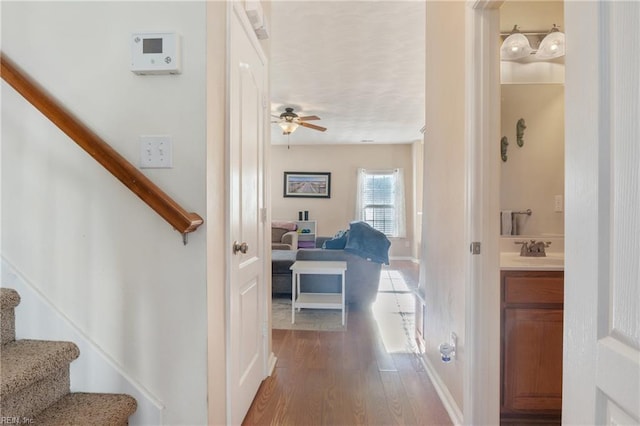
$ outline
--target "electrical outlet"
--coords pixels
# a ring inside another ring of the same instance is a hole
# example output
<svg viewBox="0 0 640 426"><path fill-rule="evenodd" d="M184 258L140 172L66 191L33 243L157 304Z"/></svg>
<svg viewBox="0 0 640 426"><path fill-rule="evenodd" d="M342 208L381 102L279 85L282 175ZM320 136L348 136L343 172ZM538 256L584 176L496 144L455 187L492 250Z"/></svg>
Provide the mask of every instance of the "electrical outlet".
<svg viewBox="0 0 640 426"><path fill-rule="evenodd" d="M172 142L170 136L140 136L140 168L172 168Z"/></svg>
<svg viewBox="0 0 640 426"><path fill-rule="evenodd" d="M554 199L554 211L557 212L562 212L563 210L563 196L561 195L556 195Z"/></svg>

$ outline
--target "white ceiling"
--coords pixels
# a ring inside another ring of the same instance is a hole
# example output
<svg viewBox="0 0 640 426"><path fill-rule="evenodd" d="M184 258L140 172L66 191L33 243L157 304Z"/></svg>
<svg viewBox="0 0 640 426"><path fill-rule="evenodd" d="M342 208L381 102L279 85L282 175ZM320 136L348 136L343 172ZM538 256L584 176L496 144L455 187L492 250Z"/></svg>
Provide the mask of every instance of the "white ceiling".
<svg viewBox="0 0 640 426"><path fill-rule="evenodd" d="M323 120L310 122L328 128L324 133L301 127L288 137L283 135L279 126L272 124L271 140L273 144L362 144L364 139L372 143L408 143L421 139L420 130L425 122L425 3L421 1L275 1L271 3L271 18L268 26L271 44L270 69L271 111L277 116L287 107L293 107L299 115L317 115Z"/></svg>

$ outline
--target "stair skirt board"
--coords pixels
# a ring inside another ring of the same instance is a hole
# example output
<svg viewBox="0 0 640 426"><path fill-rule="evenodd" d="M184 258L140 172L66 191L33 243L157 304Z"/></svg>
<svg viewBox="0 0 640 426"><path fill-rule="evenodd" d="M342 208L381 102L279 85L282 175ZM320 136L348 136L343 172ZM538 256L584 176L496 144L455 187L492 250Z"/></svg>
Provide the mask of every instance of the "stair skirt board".
<svg viewBox="0 0 640 426"><path fill-rule="evenodd" d="M11 265L3 256L0 265L0 287L16 289L21 298L20 304L16 309L15 315L17 340L22 338L70 341L74 342L80 350L80 357L71 364L71 392L107 392L128 394L137 400L137 409L129 420L129 425L156 425L163 424L163 404L141 385L127 375L96 345L63 314L58 310ZM34 315L29 316L29 312L38 312L36 325Z"/></svg>

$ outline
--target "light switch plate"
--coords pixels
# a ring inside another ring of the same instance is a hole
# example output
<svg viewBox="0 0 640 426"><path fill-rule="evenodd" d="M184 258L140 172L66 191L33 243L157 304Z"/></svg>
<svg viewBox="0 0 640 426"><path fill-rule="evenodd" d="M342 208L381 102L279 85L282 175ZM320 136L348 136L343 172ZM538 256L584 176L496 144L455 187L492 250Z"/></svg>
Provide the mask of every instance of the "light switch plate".
<svg viewBox="0 0 640 426"><path fill-rule="evenodd" d="M554 211L557 212L562 212L563 210L563 196L561 195L556 195L554 199Z"/></svg>
<svg viewBox="0 0 640 426"><path fill-rule="evenodd" d="M140 168L172 168L172 142L170 136L140 136Z"/></svg>

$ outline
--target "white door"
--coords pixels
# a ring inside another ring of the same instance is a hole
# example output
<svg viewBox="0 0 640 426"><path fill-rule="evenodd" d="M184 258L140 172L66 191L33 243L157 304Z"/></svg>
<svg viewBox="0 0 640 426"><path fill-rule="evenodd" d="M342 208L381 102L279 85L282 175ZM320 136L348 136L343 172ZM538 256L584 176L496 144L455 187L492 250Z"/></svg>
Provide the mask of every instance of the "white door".
<svg viewBox="0 0 640 426"><path fill-rule="evenodd" d="M234 2L230 18L229 107L230 128L229 132L230 234L229 250L230 256L229 320L228 385L228 421L235 425L242 422L264 376L265 340L264 326L265 320L264 228L263 215L265 202L264 197L264 161L266 82L266 61L251 26L238 2Z"/></svg>
<svg viewBox="0 0 640 426"><path fill-rule="evenodd" d="M563 424L640 424L640 39L640 1L612 1L608 2L565 2L565 24L567 36L566 78L566 214L565 311L563 395Z"/></svg>

